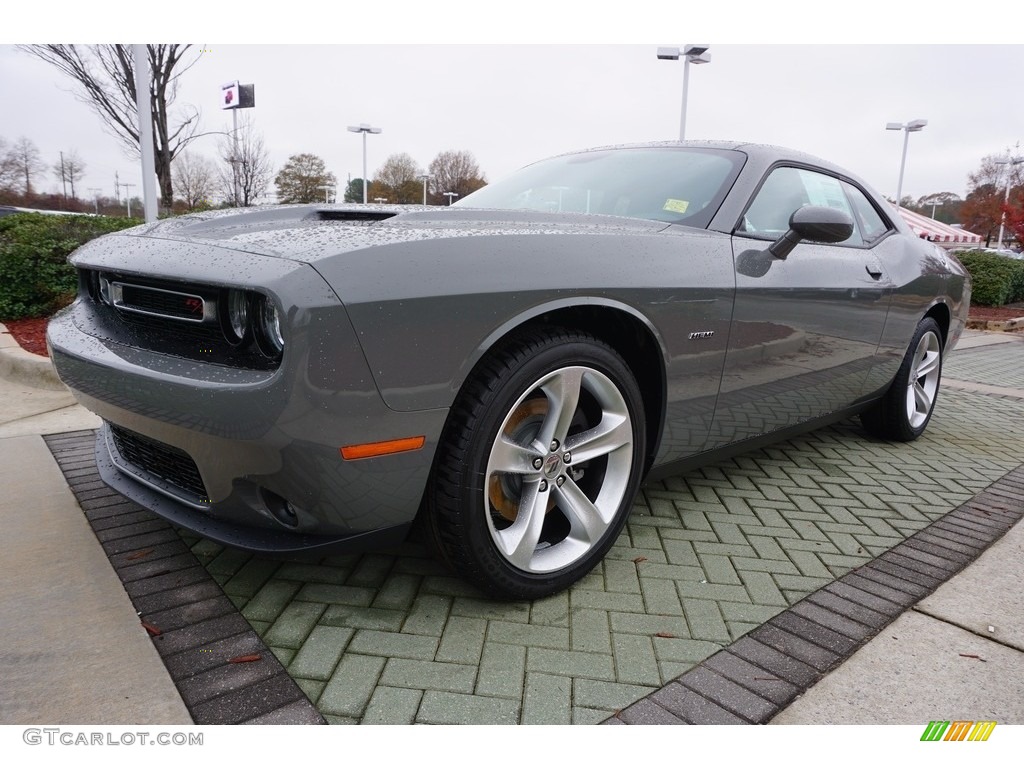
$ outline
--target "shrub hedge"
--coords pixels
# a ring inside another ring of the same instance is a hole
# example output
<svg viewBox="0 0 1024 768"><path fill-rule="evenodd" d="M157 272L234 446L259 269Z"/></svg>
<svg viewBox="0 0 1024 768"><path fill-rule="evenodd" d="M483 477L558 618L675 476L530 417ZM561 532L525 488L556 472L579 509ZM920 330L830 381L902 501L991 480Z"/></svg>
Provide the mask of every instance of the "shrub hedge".
<svg viewBox="0 0 1024 768"><path fill-rule="evenodd" d="M971 275L972 281L972 304L997 307L1009 303L1024 300L1024 260L1019 260L997 254L981 251L968 251L955 254Z"/></svg>
<svg viewBox="0 0 1024 768"><path fill-rule="evenodd" d="M0 217L0 320L7 320L46 316L71 302L77 290L77 281L74 269L67 262L67 257L78 247L96 237L140 224L141 220L116 217L19 213Z"/></svg>

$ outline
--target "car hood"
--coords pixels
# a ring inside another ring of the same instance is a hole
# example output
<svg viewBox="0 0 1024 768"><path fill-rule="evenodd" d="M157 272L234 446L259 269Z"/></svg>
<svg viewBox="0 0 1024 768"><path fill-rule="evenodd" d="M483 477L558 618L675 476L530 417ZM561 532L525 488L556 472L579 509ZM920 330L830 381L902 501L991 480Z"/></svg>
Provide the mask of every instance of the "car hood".
<svg viewBox="0 0 1024 768"><path fill-rule="evenodd" d="M186 215L126 230L118 235L201 243L223 248L311 263L336 255L377 246L424 240L474 236L557 234L655 233L671 225L664 222L610 216L422 206L277 206L229 210Z"/></svg>

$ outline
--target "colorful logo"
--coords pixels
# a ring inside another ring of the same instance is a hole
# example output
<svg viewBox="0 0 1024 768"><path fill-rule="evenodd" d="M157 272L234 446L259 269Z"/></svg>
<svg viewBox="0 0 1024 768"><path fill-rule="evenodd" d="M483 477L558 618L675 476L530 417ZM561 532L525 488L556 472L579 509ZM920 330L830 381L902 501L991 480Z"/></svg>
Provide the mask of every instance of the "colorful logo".
<svg viewBox="0 0 1024 768"><path fill-rule="evenodd" d="M925 741L987 741L998 722L995 721L931 721L926 728L920 740Z"/></svg>

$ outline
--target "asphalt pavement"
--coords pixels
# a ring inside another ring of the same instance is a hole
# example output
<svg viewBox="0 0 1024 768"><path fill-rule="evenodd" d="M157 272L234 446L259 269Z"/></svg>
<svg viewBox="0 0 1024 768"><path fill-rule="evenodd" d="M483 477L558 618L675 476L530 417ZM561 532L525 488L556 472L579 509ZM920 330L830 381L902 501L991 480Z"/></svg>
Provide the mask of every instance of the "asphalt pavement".
<svg viewBox="0 0 1024 768"><path fill-rule="evenodd" d="M63 390L45 359L27 354L3 331L0 335L0 475L5 490L0 507L6 547L0 575L0 724L204 724L188 706L69 486L67 478L77 469L59 465L43 437L95 429L99 422ZM915 551L927 563L931 544L954 555L969 548L952 577L939 566L924 599L885 600L882 577L869 589L871 573L851 576L866 592L837 579L810 608L851 597L854 610L899 604L895 620L872 618L883 628L865 643L847 641L842 663L829 664L795 696L783 695L762 719L745 716L744 704L729 703L738 698L772 701L773 692L731 683L738 669L762 670L766 676L786 671L758 661L750 649L770 642L765 623L683 677L629 706L608 706L616 712L607 722L769 722L773 724L923 724L933 720L994 720L1000 723L1024 723L1024 594L1019 585L1024 556L1024 527L1014 523L1024 512L1023 451L1009 463L1016 466L974 509L1006 521L1007 532L990 545L979 532L971 548L957 545L953 525L959 520L972 537L976 527L963 510L951 512ZM994 398L1024 401L1024 383L1013 377L974 376L963 366L943 386ZM1024 335L967 332L956 352L983 348L997 350L1012 371L1024 371ZM696 691L728 717L689 718L674 702ZM817 629L822 630L831 620L793 607ZM842 636L845 624L835 623L832 628ZM795 640L791 656L800 652Z"/></svg>

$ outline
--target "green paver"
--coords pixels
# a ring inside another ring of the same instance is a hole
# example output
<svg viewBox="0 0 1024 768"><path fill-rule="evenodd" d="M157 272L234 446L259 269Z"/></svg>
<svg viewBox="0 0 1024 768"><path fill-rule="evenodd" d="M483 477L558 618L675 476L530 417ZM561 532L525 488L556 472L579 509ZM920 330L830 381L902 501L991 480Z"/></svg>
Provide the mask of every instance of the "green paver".
<svg viewBox="0 0 1024 768"><path fill-rule="evenodd" d="M393 658L388 660L381 678L381 684L404 688L469 693L473 691L476 672L476 666L437 662Z"/></svg>
<svg viewBox="0 0 1024 768"><path fill-rule="evenodd" d="M573 611L571 621L571 650L607 654L611 652L611 644L609 634L609 617L606 611L580 608Z"/></svg>
<svg viewBox="0 0 1024 768"><path fill-rule="evenodd" d="M307 638L326 608L324 604L294 601L286 607L263 638L266 643L292 648L298 648L303 641Z"/></svg>
<svg viewBox="0 0 1024 768"><path fill-rule="evenodd" d="M695 639L715 641L727 641L731 638L723 619L718 602L710 600L702 600L691 598L683 598L683 606L691 636Z"/></svg>
<svg viewBox="0 0 1024 768"><path fill-rule="evenodd" d="M368 704L361 723L375 725L412 725L415 721L423 696L421 691L383 686L377 686Z"/></svg>
<svg viewBox="0 0 1024 768"><path fill-rule="evenodd" d="M373 693L385 664L385 658L362 656L353 653L345 655L316 703L321 712L326 715L360 717Z"/></svg>
<svg viewBox="0 0 1024 768"><path fill-rule="evenodd" d="M606 680L615 680L613 656L571 651L560 651L538 648L527 648L527 672L546 672L555 674Z"/></svg>
<svg viewBox="0 0 1024 768"><path fill-rule="evenodd" d="M432 724L450 724L454 725L481 724L510 725L518 723L520 706L519 702L508 699L500 699L487 697L428 691L424 695L416 722Z"/></svg>
<svg viewBox="0 0 1024 768"><path fill-rule="evenodd" d="M259 590L271 577L280 566L279 562L253 558L238 569L224 586L225 594L253 597Z"/></svg>
<svg viewBox="0 0 1024 768"><path fill-rule="evenodd" d="M302 585L296 582L272 580L263 586L247 604L243 610L243 615L250 620L273 622L290 603Z"/></svg>
<svg viewBox="0 0 1024 768"><path fill-rule="evenodd" d="M644 686L589 680L577 680L574 685L573 698L574 706L593 709L608 708L614 710L621 709L656 690L660 683L650 686Z"/></svg>
<svg viewBox="0 0 1024 768"><path fill-rule="evenodd" d="M523 683L525 670L526 650L525 646L509 645L487 641L484 647L478 674L475 693L490 696L522 698L523 693Z"/></svg>
<svg viewBox="0 0 1024 768"><path fill-rule="evenodd" d="M374 594L372 589L345 585L308 583L298 592L297 599L310 602L331 603L367 607L371 604Z"/></svg>
<svg viewBox="0 0 1024 768"><path fill-rule="evenodd" d="M433 659L438 647L438 639L433 637L393 632L385 632L374 630L359 630L350 642L350 648L352 652L379 656L429 660Z"/></svg>
<svg viewBox="0 0 1024 768"><path fill-rule="evenodd" d="M570 724L572 720L571 694L572 682L570 678L558 675L551 675L540 673L531 673L527 675L523 701L523 724Z"/></svg>
<svg viewBox="0 0 1024 768"><path fill-rule="evenodd" d="M612 639L613 651L616 667L617 678L620 682L654 686L660 686L662 682L654 650L652 638L646 636L615 633Z"/></svg>
<svg viewBox="0 0 1024 768"><path fill-rule="evenodd" d="M404 611L341 605L330 605L321 619L321 623L332 626L347 627L358 629L371 629L397 631L401 629L407 615Z"/></svg>
<svg viewBox="0 0 1024 768"><path fill-rule="evenodd" d="M494 620L488 623L488 639L494 642L526 646L546 647L556 649L568 649L570 633L569 627L537 625ZM575 623L576 612L574 612L572 621Z"/></svg>
<svg viewBox="0 0 1024 768"><path fill-rule="evenodd" d="M441 596L421 594L415 601L402 627L402 632L440 637L447 621L452 602L451 598Z"/></svg>
<svg viewBox="0 0 1024 768"><path fill-rule="evenodd" d="M329 679L354 632L352 629L328 626L316 626L292 661L288 668L289 673L296 677L323 680Z"/></svg>
<svg viewBox="0 0 1024 768"><path fill-rule="evenodd" d="M486 620L467 617L454 616L449 619L443 634L435 657L437 661L443 661L477 665L480 661L487 625Z"/></svg>

